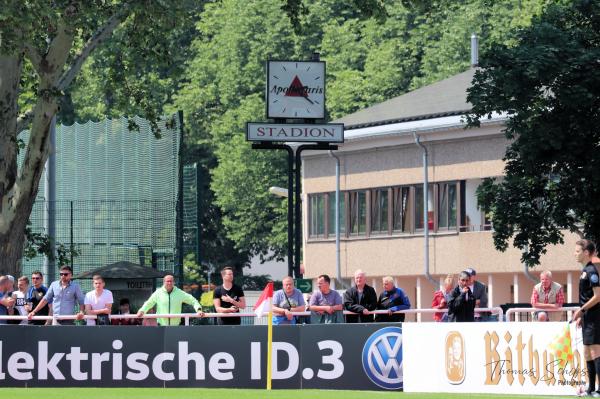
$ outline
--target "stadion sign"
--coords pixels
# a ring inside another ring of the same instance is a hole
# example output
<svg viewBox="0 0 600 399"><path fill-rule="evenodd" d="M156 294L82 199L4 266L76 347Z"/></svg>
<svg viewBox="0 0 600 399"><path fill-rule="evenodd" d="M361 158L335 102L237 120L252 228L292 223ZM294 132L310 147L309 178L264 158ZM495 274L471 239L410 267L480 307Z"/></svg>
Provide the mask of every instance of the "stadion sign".
<svg viewBox="0 0 600 399"><path fill-rule="evenodd" d="M8 326L0 328L0 385L4 387L202 387L225 388L266 388L267 326L134 327L128 326L50 327ZM402 329L399 324L305 325L275 327L273 333L272 388L346 389L371 390L399 390L403 387L402 366Z"/></svg>
<svg viewBox="0 0 600 399"><path fill-rule="evenodd" d="M285 124L257 123L249 122L247 125L247 135L246 137L248 141L270 142L311 142L340 143L344 142L344 124Z"/></svg>
<svg viewBox="0 0 600 399"><path fill-rule="evenodd" d="M404 392L484 393L497 394L556 395L573 396L588 382L580 329L576 329L574 324L570 326L574 357L573 361L562 367L549 346L556 336L563 332L566 323L550 322L546 323L408 323L403 326L404 348Z"/></svg>

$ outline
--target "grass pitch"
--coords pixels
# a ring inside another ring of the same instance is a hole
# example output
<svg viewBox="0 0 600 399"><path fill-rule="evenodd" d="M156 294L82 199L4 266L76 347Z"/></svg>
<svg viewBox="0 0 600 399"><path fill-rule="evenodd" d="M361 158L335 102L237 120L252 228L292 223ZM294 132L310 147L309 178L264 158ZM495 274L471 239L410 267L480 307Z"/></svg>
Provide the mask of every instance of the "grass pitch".
<svg viewBox="0 0 600 399"><path fill-rule="evenodd" d="M406 399L440 399L445 398L454 399L488 399L492 398L505 399L522 399L532 397L528 395L507 395L473 394L421 393L411 393L379 391L348 391L326 390L278 390L224 389L178 388L170 388L166 389L158 388L5 388L1 390L3 398L18 399L22 398L67 399L146 399L150 398L171 399L222 399L232 397L239 399L361 399L370 398L385 399L389 398ZM559 398L559 396L534 396L538 398Z"/></svg>

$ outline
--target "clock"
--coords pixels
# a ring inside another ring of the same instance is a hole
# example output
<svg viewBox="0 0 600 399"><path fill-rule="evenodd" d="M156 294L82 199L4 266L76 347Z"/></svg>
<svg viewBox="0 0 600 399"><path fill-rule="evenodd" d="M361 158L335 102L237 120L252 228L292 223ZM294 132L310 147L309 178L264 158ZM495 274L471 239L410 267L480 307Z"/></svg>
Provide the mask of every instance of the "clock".
<svg viewBox="0 0 600 399"><path fill-rule="evenodd" d="M304 119L323 119L325 115L325 62L319 61L267 61L267 118Z"/></svg>

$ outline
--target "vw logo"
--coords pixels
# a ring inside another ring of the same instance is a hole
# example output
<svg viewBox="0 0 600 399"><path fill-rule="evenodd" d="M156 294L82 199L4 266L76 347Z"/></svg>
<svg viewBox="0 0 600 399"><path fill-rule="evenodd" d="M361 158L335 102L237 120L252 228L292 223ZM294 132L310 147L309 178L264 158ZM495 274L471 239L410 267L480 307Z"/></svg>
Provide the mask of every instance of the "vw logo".
<svg viewBox="0 0 600 399"><path fill-rule="evenodd" d="M362 362L363 368L370 380L378 386L385 389L400 389L403 387L402 364L402 329L399 327L386 327L375 332L367 339L362 352Z"/></svg>

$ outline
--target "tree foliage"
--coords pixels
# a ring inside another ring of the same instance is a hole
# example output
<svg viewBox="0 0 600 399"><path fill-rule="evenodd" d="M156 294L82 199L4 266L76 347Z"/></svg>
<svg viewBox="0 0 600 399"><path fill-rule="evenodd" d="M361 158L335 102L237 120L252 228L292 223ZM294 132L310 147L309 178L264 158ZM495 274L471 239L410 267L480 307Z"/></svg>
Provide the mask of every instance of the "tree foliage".
<svg viewBox="0 0 600 399"><path fill-rule="evenodd" d="M473 32L480 35L482 48L489 48L495 43L511 44L515 41L514 31L530 24L533 16L539 14L548 2L543 0L514 0L499 2L484 0L441 1L422 8L422 2L363 2L380 8L373 13L358 8L354 0L317 0L310 2L294 1L298 11L297 26L290 22L276 0L267 0L257 3L224 0L207 6L197 25L199 34L192 44L192 59L188 61L186 77L175 98L174 107L184 110L190 141L203 146L216 157L211 173L211 188L222 215L227 237L234 241L237 248L253 254L284 256L286 252L286 202L267 193L269 186L286 186L286 153L252 150L245 140L245 122L264 120L265 60L270 59L309 59L315 51L327 64L327 98L328 120L334 119L462 71L469 67L470 37Z"/></svg>
<svg viewBox="0 0 600 399"><path fill-rule="evenodd" d="M524 251L523 261L535 266L549 244L563 243L563 229L575 232L597 241L600 237L600 159L599 155L600 146L600 4L594 1L578 0L571 3L550 5L528 28L520 30L513 45L494 44L482 58L482 69L476 73L468 98L474 106L469 119L470 125L478 125L478 119L500 112L508 116L505 133L511 142L505 154L505 177L501 179L488 179L480 188L478 194L479 204L490 214L494 228L494 243L498 249L505 250L511 243Z"/></svg>
<svg viewBox="0 0 600 399"><path fill-rule="evenodd" d="M154 132L158 134L157 122L165 104L170 102L182 76L186 47L195 35L194 23L201 13L205 2L193 0L96 0L84 1L58 0L50 2L27 0L5 0L0 9L0 272L18 273L23 252L26 228L49 149L48 138L50 122L62 106L61 120L68 123L83 117L138 113L150 120ZM20 143L17 134L27 128L30 133L28 143ZM17 165L17 154L21 147L25 149L24 161L20 169ZM78 76L83 77L78 84L72 84ZM281 0L279 7L293 1Z"/></svg>
<svg viewBox="0 0 600 399"><path fill-rule="evenodd" d="M8 0L0 14L0 248L13 248L11 254L0 253L0 272L10 269L23 252L20 241L5 247L6 238L24 232L47 153L47 131L52 116L58 113L60 122L67 123L110 116L139 114L152 120L180 109L185 113L186 162L197 162L202 170L201 263L228 264L241 268L253 254L283 256L286 252L286 202L267 194L268 187L286 185L286 159L283 153L251 150L244 138L245 122L264 120L264 64L267 59L307 59L316 51L327 64L328 119L334 119L462 71L469 66L469 38L472 32L479 33L483 50L502 44L511 47L517 42L515 32L524 27L552 1L546 0L510 0L499 2L487 0L436 1L336 0L284 0L199 2L191 0L110 0L37 2L29 0ZM16 167L17 132L27 127L31 130L25 165L19 174Z"/></svg>

